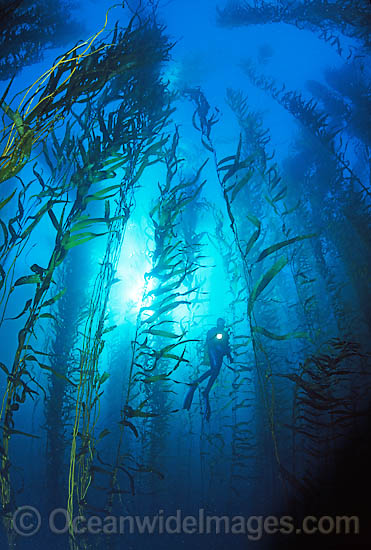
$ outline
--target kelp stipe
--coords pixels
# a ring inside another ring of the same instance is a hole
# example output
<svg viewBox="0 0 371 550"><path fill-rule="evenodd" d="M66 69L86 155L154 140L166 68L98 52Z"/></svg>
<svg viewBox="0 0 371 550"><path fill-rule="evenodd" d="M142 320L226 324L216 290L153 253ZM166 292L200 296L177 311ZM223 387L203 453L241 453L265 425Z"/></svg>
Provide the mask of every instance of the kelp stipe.
<svg viewBox="0 0 371 550"><path fill-rule="evenodd" d="M232 431L230 464L228 488L229 492L228 499L230 509L238 508L238 503L242 504L244 499L244 484L254 484L257 474L259 461L256 434L252 428L253 423L257 421L255 415L257 410L254 406L254 392L252 388L252 368L249 362L251 342L245 317L239 315L247 301L247 290L243 275L240 269L240 259L238 251L231 237L227 238L223 222L224 218L223 213L214 206L209 205L213 213L215 224L215 235L209 237L214 247L220 250L225 272L227 276L231 301L230 306L230 326L233 333L232 342L234 361L229 367L233 372L233 376L229 389L227 405L223 406L224 410L231 405L231 417L232 423L230 427Z"/></svg>
<svg viewBox="0 0 371 550"><path fill-rule="evenodd" d="M65 467L66 453L69 444L68 427L73 414L77 375L79 330L81 330L86 312L88 296L86 292L86 283L84 279L75 279L74 270L79 267L84 270L86 277L92 268L91 262L85 250L72 251L64 263L63 268L58 275L57 284L63 294L53 306L50 333L51 340L48 357L51 369L45 404L45 429L47 433L46 448L46 477L47 501L50 509L57 508L61 502L67 502L67 475Z"/></svg>

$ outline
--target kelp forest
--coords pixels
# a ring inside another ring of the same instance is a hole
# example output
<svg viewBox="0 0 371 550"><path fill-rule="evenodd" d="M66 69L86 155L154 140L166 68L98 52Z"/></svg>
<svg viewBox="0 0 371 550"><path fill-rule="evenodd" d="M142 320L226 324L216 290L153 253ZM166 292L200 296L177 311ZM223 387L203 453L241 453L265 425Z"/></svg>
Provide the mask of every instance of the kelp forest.
<svg viewBox="0 0 371 550"><path fill-rule="evenodd" d="M369 547L371 537L369 521L370 335L371 314L370 285L370 58L371 5L365 0L333 0L139 1L118 3L27 0L0 0L1 157L0 162L0 444L1 548L73 550L163 549L338 548Z"/></svg>

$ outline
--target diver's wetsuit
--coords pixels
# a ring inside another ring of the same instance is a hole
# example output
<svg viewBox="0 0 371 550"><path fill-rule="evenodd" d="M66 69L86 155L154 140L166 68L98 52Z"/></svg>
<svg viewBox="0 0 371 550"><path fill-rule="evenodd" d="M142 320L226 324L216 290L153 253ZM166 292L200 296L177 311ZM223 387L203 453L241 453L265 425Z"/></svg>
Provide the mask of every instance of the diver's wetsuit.
<svg viewBox="0 0 371 550"><path fill-rule="evenodd" d="M220 371L224 356L227 355L231 359L231 352L228 333L223 328L214 327L208 331L206 343L207 341L208 354L210 362L210 369L203 374L194 382L192 384L185 399L184 408L188 410L190 409L195 391L198 384L202 382L209 377L209 380L205 389L203 392L206 402L206 418L208 419L210 415L209 393Z"/></svg>

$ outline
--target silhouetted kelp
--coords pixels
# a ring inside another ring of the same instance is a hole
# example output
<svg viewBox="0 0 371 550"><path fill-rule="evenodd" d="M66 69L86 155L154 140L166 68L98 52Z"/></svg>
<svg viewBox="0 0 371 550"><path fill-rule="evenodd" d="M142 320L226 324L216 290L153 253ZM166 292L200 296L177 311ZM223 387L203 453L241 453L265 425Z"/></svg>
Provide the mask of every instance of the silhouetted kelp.
<svg viewBox="0 0 371 550"><path fill-rule="evenodd" d="M341 172L340 176L344 181L349 180L352 185L358 185L364 193L370 196L370 191L368 187L354 171L345 157L346 146L344 146L342 138L337 142L335 138L339 134L340 129L336 127L329 127L328 121L329 116L326 112L321 111L314 99L305 100L300 92L292 91L287 91L284 83L279 90L273 78L268 78L262 75L258 75L251 61L247 61L243 63L243 67L253 84L267 92L282 106L286 109L306 127L336 159L339 165Z"/></svg>
<svg viewBox="0 0 371 550"><path fill-rule="evenodd" d="M245 25L257 25L273 23L284 23L296 26L299 30L306 29L313 32L336 48L340 56L346 53L348 59L352 56L358 54L359 50L353 46L349 47L349 51L345 52L341 44L341 35L357 40L367 53L370 47L370 34L369 7L361 0L339 0L332 2L325 0L309 0L298 2L282 3L272 2L268 0L256 0L252 5L246 0L229 2L224 9L218 9L218 23L223 26L231 27Z"/></svg>
<svg viewBox="0 0 371 550"><path fill-rule="evenodd" d="M324 71L325 82L321 83L316 80L311 80L307 82L307 88L321 104L331 118L333 124L345 131L349 137L357 139L365 148L369 148L371 144L371 135L368 123L368 114L370 110L370 94L371 80L369 76L364 61L356 59L352 62L345 64L340 68L329 68ZM368 154L366 149L365 154Z"/></svg>
<svg viewBox="0 0 371 550"><path fill-rule="evenodd" d="M26 66L38 62L42 57L43 52L48 48L61 46L78 37L82 30L82 24L71 18L70 5L60 0L18 0L8 1L1 1L0 10L0 48L1 52L0 63L0 80L6 80L15 76Z"/></svg>

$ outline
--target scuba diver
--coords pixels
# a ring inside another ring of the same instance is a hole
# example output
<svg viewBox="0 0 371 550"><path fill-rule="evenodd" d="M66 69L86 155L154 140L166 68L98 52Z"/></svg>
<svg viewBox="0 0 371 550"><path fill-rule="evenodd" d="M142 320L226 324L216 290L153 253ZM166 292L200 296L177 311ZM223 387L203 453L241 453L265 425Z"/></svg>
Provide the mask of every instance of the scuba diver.
<svg viewBox="0 0 371 550"><path fill-rule="evenodd" d="M202 392L206 403L206 419L209 420L210 416L210 412L209 393L220 371L224 356L227 356L232 363L233 361L229 341L229 334L224 330L225 322L223 318L217 318L217 326L208 331L206 341L209 360L210 365L210 369L203 374L196 380L191 385L184 402L183 408L189 410L191 406L194 394L196 389L200 383L209 377L209 380L204 391Z"/></svg>

